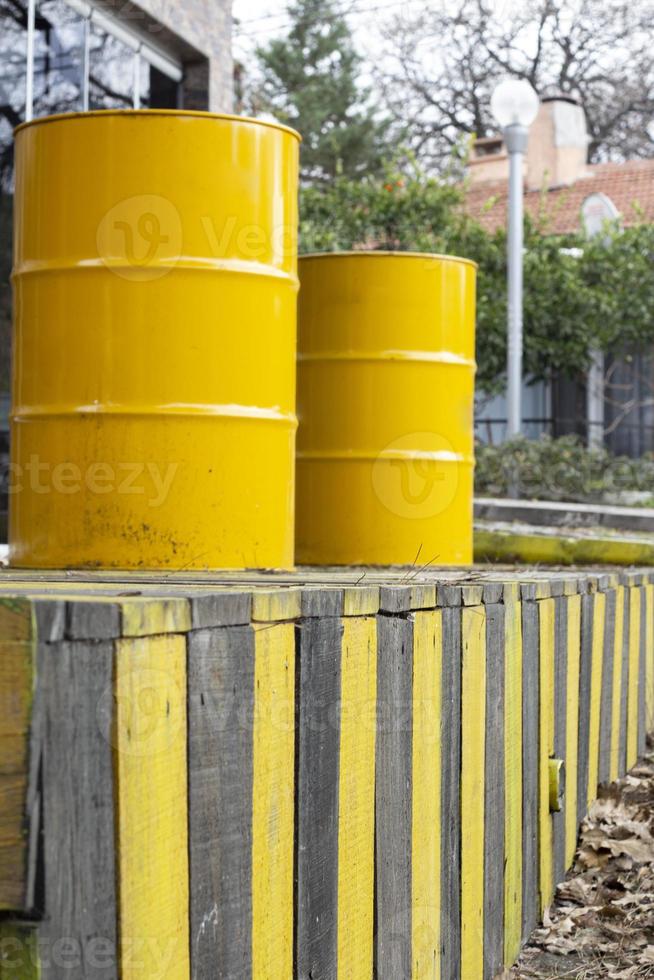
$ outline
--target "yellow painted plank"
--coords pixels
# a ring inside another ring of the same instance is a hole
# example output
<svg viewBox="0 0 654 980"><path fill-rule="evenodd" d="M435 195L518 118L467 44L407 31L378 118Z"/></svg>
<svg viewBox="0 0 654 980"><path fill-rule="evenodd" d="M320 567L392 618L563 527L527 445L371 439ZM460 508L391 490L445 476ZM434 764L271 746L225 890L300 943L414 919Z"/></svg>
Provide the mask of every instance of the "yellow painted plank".
<svg viewBox="0 0 654 980"><path fill-rule="evenodd" d="M117 845L121 980L137 980L156 976L162 980L189 980L187 801L186 650L184 636L171 635L119 640L116 645L116 678L115 758L117 809Z"/></svg>
<svg viewBox="0 0 654 980"><path fill-rule="evenodd" d="M40 980L41 974L41 966L39 952L37 927L31 924L4 920L0 922L0 980Z"/></svg>
<svg viewBox="0 0 654 980"><path fill-rule="evenodd" d="M462 757L461 790L462 834L461 853L461 977L472 978L483 978L484 964L483 950L484 922L483 892L484 888L484 802L486 651L485 636L486 618L483 606L470 606L462 609Z"/></svg>
<svg viewBox="0 0 654 980"><path fill-rule="evenodd" d="M641 628L641 594L639 586L630 587L629 636L629 669L628 692L627 727L627 769L631 768L636 763L638 756L638 735L639 681L640 634Z"/></svg>
<svg viewBox="0 0 654 980"><path fill-rule="evenodd" d="M373 586L367 587L363 586L344 588L343 612L345 616L360 616L373 615L377 613L379 609L379 586Z"/></svg>
<svg viewBox="0 0 654 980"><path fill-rule="evenodd" d="M414 619L413 665L412 830L412 980L440 980L440 908L441 736L442 640L442 610L415 612Z"/></svg>
<svg viewBox="0 0 654 980"><path fill-rule="evenodd" d="M591 675L590 698L589 735L589 761L587 795L587 802L589 806L596 799L599 779L600 720L604 640L606 597L605 593L599 591L594 597L592 646L591 651Z"/></svg>
<svg viewBox="0 0 654 980"><path fill-rule="evenodd" d="M654 731L654 585L646 583L644 591L646 606L646 633L645 637L646 677L646 727L648 732Z"/></svg>
<svg viewBox="0 0 654 980"><path fill-rule="evenodd" d="M27 843L25 818L27 798L29 755L29 741L35 669L35 650L32 603L27 599L21 598L0 598L0 909L23 909L25 898Z"/></svg>
<svg viewBox="0 0 654 980"><path fill-rule="evenodd" d="M613 686L612 692L611 727L610 781L615 781L620 776L620 748L621 734L620 730L621 716L622 674L624 622L624 615L626 594L624 585L619 585L616 590L616 601L614 647Z"/></svg>
<svg viewBox="0 0 654 980"><path fill-rule="evenodd" d="M505 749L505 860L504 963L511 964L516 959L520 948L522 924L522 682L522 650L521 603L515 600L507 602L505 597L505 709L504 727Z"/></svg>
<svg viewBox="0 0 654 980"><path fill-rule="evenodd" d="M268 623L275 621L289 620L298 618L301 614L301 589L292 587L277 588L268 590L254 590L252 596L252 621Z"/></svg>
<svg viewBox="0 0 654 980"><path fill-rule="evenodd" d="M566 755L565 759L566 773L565 808L565 853L566 867L571 867L574 857L578 833L577 816L578 750L579 718L579 695L581 636L581 595L574 595L567 598L567 665L566 688Z"/></svg>
<svg viewBox="0 0 654 980"><path fill-rule="evenodd" d="M549 760L554 754L554 679L555 599L539 599L539 671L540 693L539 746L539 885L542 913L550 905L553 895L553 855L552 822L549 806Z"/></svg>
<svg viewBox="0 0 654 980"><path fill-rule="evenodd" d="M191 629L191 617L190 604L186 598L158 598L138 597L133 599L121 600L122 626L122 636L127 637L150 635L177 632L182 633Z"/></svg>
<svg viewBox="0 0 654 980"><path fill-rule="evenodd" d="M376 670L376 621L374 617L353 617L343 619L341 674L341 727L339 781L338 900L338 934L337 955L338 977L350 980L371 980L373 959L375 738Z"/></svg>
<svg viewBox="0 0 654 980"><path fill-rule="evenodd" d="M295 626L291 623L279 623L271 627L263 625L255 627L255 698L253 746L252 903L252 951L253 977L284 980L292 975L293 965L294 761Z"/></svg>

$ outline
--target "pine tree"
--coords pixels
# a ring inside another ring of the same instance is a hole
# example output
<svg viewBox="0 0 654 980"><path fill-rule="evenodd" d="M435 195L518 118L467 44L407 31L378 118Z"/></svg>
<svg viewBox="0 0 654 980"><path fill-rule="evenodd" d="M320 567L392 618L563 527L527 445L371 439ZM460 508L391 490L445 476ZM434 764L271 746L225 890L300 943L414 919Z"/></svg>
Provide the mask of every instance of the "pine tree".
<svg viewBox="0 0 654 980"><path fill-rule="evenodd" d="M295 0L288 8L291 26L287 36L258 49L257 55L262 74L262 83L258 91L257 107L271 113L302 134L301 169L303 179L315 181L328 179L340 174L352 177L379 172L384 156L388 156L388 122L380 118L370 103L370 93L357 84L362 60L355 50L348 24L332 0Z"/></svg>

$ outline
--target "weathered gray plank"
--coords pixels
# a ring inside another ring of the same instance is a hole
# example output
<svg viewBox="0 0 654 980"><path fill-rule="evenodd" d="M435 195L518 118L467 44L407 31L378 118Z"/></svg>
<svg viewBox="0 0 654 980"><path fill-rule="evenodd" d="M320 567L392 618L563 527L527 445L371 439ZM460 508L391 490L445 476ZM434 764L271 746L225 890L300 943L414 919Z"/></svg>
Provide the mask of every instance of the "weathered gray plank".
<svg viewBox="0 0 654 980"><path fill-rule="evenodd" d="M504 771L505 645L505 611L503 605L486 603L486 656L487 660L486 683L485 798L484 887L484 980L492 980L504 964L504 856L505 810L504 781L501 777Z"/></svg>
<svg viewBox="0 0 654 980"><path fill-rule="evenodd" d="M412 588L408 585L389 585L380 587L380 610L390 614L408 613L412 607Z"/></svg>
<svg viewBox="0 0 654 980"><path fill-rule="evenodd" d="M37 628L37 635L40 642L52 642L64 639L66 626L66 604L64 600L37 599L33 601Z"/></svg>
<svg viewBox="0 0 654 980"><path fill-rule="evenodd" d="M488 582L483 584L483 602L488 605L501 603L503 599L505 584L500 581L495 582Z"/></svg>
<svg viewBox="0 0 654 980"><path fill-rule="evenodd" d="M254 666L254 634L249 626L197 630L188 635L188 734L190 921L191 976L196 980L244 980L251 976L251 928L252 906L251 885L253 746Z"/></svg>
<svg viewBox="0 0 654 980"><path fill-rule="evenodd" d="M118 603L87 600L85 601L71 601L66 603L66 638L71 640L82 639L99 640L117 638L121 636L121 611Z"/></svg>
<svg viewBox="0 0 654 980"><path fill-rule="evenodd" d="M522 600L523 652L523 701L522 706L523 740L523 886L522 931L524 940L529 936L537 924L540 916L538 870L539 853L538 848L538 788L539 754L539 620L537 600Z"/></svg>
<svg viewBox="0 0 654 980"><path fill-rule="evenodd" d="M411 975L411 937L412 745L413 622L407 617L380 615L378 619L378 723L377 728L375 814L376 909L375 962L377 980L390 980Z"/></svg>
<svg viewBox="0 0 654 980"><path fill-rule="evenodd" d="M210 593L206 592L189 594L192 629L200 629L227 626L248 625L251 619L252 601L252 592L235 592L217 591Z"/></svg>
<svg viewBox="0 0 654 980"><path fill-rule="evenodd" d="M343 622L338 618L304 619L297 627L296 696L298 700L296 832L297 902L295 947L296 977L304 979L328 980L336 977L337 964L338 835L341 665Z"/></svg>
<svg viewBox="0 0 654 980"><path fill-rule="evenodd" d="M461 816L460 811L461 743L461 592L452 587L445 590L439 589L439 596L451 601L442 611L443 633L441 736L441 980L460 980L461 920Z"/></svg>
<svg viewBox="0 0 654 980"><path fill-rule="evenodd" d="M343 615L344 599L344 588L303 588L301 598L301 613L303 618L318 617L338 617Z"/></svg>
<svg viewBox="0 0 654 980"><path fill-rule="evenodd" d="M602 666L602 676L600 718L599 773L599 780L600 784L609 782L610 776L611 730L613 695L616 613L617 594L615 589L611 588L606 592L605 623Z"/></svg>
<svg viewBox="0 0 654 980"><path fill-rule="evenodd" d="M112 642L75 643L39 644L37 704L34 709L40 714L42 741L44 914L39 939L42 951L42 980L97 980L117 977L116 857L114 847L114 788L111 739L113 648Z"/></svg>

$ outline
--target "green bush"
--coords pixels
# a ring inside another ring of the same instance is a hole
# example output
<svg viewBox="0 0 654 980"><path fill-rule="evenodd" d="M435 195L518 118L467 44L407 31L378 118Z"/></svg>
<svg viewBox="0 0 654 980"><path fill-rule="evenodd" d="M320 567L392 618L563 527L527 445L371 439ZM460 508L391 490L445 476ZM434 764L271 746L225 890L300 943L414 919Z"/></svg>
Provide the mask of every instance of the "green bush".
<svg viewBox="0 0 654 980"><path fill-rule="evenodd" d="M604 450L588 450L577 437L568 436L555 439L544 437L534 442L521 437L496 446L478 443L476 449L475 491L480 496L506 496L512 484L517 484L522 498L591 503L603 501L607 495L636 491L654 493L654 456L650 454L637 459L612 455Z"/></svg>

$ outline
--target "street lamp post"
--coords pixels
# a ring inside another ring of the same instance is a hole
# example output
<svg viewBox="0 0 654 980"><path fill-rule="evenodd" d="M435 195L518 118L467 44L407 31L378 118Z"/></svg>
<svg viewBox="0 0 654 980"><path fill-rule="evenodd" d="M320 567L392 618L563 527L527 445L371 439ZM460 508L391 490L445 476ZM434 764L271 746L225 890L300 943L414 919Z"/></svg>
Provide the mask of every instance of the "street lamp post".
<svg viewBox="0 0 654 980"><path fill-rule="evenodd" d="M507 281L508 293L507 424L507 433L509 438L520 435L522 422L522 352L523 348L522 325L523 283L523 158L527 148L529 127L537 115L539 104L538 96L527 81L515 79L507 79L499 84L493 92L491 106L494 117L501 128L509 159L509 172Z"/></svg>

